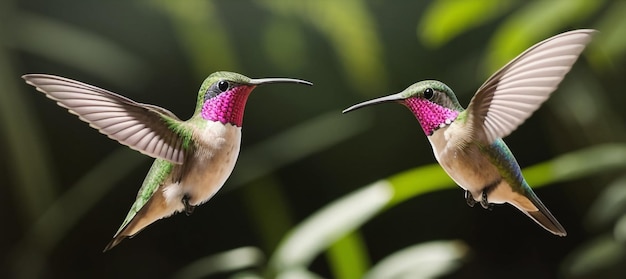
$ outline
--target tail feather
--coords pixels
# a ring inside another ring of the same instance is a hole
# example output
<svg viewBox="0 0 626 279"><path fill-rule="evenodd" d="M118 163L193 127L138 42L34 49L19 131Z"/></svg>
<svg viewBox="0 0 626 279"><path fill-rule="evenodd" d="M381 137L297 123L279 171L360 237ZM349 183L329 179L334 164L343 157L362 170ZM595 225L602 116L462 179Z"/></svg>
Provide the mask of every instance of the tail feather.
<svg viewBox="0 0 626 279"><path fill-rule="evenodd" d="M122 241L128 237L124 235L117 235L109 242L105 248L104 247L103 253L108 251L115 247L116 246Z"/></svg>
<svg viewBox="0 0 626 279"><path fill-rule="evenodd" d="M563 227L535 194L528 186L525 197L535 206L537 210L532 209L513 203L513 205L523 212L541 226L545 229L556 235L561 236L566 236L567 233Z"/></svg>
<svg viewBox="0 0 626 279"><path fill-rule="evenodd" d="M537 211L531 212L524 211L524 213L545 229L556 235L561 236L566 236L567 233L560 223L559 223L549 211L546 212L547 214L541 211Z"/></svg>
<svg viewBox="0 0 626 279"><path fill-rule="evenodd" d="M168 207L168 205L165 201L163 195L153 195L148 201L138 212L134 213L132 208L127 218L112 239L104 249L105 252L113 248L125 239L135 236L149 225L158 220L171 215L183 209L182 203L181 202L179 208L174 208Z"/></svg>

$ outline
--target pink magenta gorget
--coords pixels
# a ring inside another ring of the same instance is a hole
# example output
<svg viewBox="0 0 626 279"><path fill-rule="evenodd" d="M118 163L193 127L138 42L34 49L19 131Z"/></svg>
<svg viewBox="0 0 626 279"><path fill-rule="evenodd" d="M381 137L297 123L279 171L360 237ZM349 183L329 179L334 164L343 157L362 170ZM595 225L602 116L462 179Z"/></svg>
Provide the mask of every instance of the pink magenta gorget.
<svg viewBox="0 0 626 279"><path fill-rule="evenodd" d="M249 86L238 86L226 92L224 92L206 101L202 108L201 114L204 119L212 121L218 121L224 124L228 123L240 127L242 126L243 116L246 102L253 88Z"/></svg>
<svg viewBox="0 0 626 279"><path fill-rule="evenodd" d="M411 110L418 120L426 135L430 136L437 129L449 124L457 118L459 112L442 106L428 100L421 98L412 97L404 100L402 103Z"/></svg>

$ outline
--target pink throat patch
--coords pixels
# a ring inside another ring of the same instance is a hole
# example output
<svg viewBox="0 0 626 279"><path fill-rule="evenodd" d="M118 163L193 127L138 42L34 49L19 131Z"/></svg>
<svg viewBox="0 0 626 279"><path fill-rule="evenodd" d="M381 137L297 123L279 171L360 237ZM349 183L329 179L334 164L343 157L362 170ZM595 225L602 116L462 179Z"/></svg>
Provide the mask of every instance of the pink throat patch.
<svg viewBox="0 0 626 279"><path fill-rule="evenodd" d="M239 86L227 92L222 93L217 96L210 99L205 102L202 108L201 114L204 119L212 121L218 121L224 124L229 123L239 127L242 127L243 116L246 102L253 88L254 87L243 86Z"/></svg>
<svg viewBox="0 0 626 279"><path fill-rule="evenodd" d="M450 124L455 120L459 113L459 112L442 106L422 98L411 97L403 101L402 103L411 110L418 120L426 135L431 136L435 130L436 130Z"/></svg>

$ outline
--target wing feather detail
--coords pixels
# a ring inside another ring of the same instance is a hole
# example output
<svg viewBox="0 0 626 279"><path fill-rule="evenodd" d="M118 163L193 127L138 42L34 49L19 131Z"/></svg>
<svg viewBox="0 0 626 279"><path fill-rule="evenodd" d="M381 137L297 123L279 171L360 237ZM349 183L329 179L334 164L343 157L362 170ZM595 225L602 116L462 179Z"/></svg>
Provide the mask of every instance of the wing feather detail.
<svg viewBox="0 0 626 279"><path fill-rule="evenodd" d="M563 33L547 39L529 48L495 73L480 87L468 106L469 123L471 123L474 138L481 140L489 144L508 135L527 119L556 89L586 46L590 42L593 35L597 31L589 29L583 29Z"/></svg>
<svg viewBox="0 0 626 279"><path fill-rule="evenodd" d="M130 99L106 90L88 84L57 76L42 74L29 74L22 77L31 85L51 99L56 101L58 105L67 109L73 114L77 115L80 119L110 138L140 152L155 158L160 158L180 165L184 160L183 138L171 129L171 125L183 125L182 121L168 110L156 106L138 103Z"/></svg>

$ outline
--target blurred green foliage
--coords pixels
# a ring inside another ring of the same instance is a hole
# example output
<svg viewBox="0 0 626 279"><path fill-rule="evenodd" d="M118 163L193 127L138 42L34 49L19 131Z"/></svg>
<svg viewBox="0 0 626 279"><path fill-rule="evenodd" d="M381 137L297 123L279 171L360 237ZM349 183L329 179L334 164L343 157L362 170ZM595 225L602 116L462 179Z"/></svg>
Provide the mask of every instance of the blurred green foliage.
<svg viewBox="0 0 626 279"><path fill-rule="evenodd" d="M626 272L626 185L623 175L626 163L624 94L626 10L624 1L542 1L444 0L395 2L347 0L280 1L276 0L236 1L201 0L77 1L6 0L0 2L0 124L3 177L7 179L0 194L4 224L0 241L2 256L1 278L128 278L132 277L217 278L435 278L621 278ZM220 194L187 218L180 214L154 224L136 237L105 254L100 252L128 209L149 166L150 159L108 140L24 84L19 77L24 73L45 72L88 82L143 102L164 106L183 117L191 112L198 86L205 76L216 70L237 71L252 77L287 76L311 80L316 84L310 91L283 87L253 94L247 104L242 153L233 174ZM498 207L492 212L467 208L457 187L434 162L431 149L414 119L395 106L384 106L341 116L341 109L366 98L394 93L421 79L434 78L447 82L465 104L485 78L528 46L553 35L574 28L594 28L601 31L549 102L506 140L524 168L524 174L532 187L549 186L536 192L570 232L565 239L554 238L510 207Z"/></svg>

